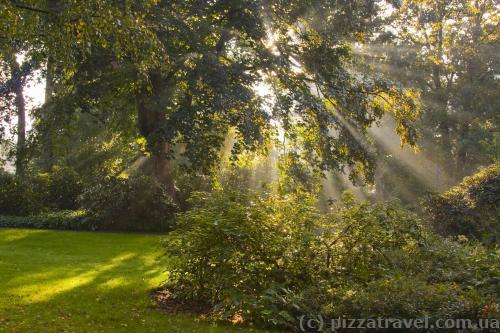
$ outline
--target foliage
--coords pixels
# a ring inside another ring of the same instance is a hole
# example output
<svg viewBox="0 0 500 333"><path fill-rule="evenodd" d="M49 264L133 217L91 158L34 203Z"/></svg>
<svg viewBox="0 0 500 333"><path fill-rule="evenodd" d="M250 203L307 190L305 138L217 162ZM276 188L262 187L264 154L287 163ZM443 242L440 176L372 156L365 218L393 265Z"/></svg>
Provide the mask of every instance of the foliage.
<svg viewBox="0 0 500 333"><path fill-rule="evenodd" d="M354 182L372 181L375 161L366 133L367 128L377 123L385 112L394 114L396 131L404 144L415 145L417 133L411 128L419 113L418 93L381 77L359 72L353 65L350 43L364 41L379 23L380 5L373 1L296 1L272 3L255 1L222 1L218 3L194 1L148 1L124 3L93 0L84 4L53 0L28 1L22 5L10 1L1 6L0 45L7 50L11 44L19 45L32 69L45 68L49 99L36 115L37 144L47 153L38 157L41 162L62 156L92 136L77 132L84 117L88 125L97 123L109 131L106 140L113 134L122 135L124 147L138 137L145 139L145 148L155 160L171 159L176 147L182 146L185 165L207 174L219 161L219 152L229 131L235 131L235 141L231 148L232 155L258 150L281 130L286 133L286 154L312 174L349 169ZM162 175L156 169L155 176L173 189L171 175ZM258 95L255 86L268 86L268 97ZM93 126L84 126L82 132Z"/></svg>
<svg viewBox="0 0 500 333"><path fill-rule="evenodd" d="M0 181L1 185L0 192L0 214L5 215L30 215L49 210L69 210L78 208L77 201L77 197L82 193L83 185L80 177L75 171L70 168L55 167L53 171L49 174L39 174L18 176L4 172L0 173Z"/></svg>
<svg viewBox="0 0 500 333"><path fill-rule="evenodd" d="M84 185L80 175L73 169L66 167L57 167L56 165L50 174L42 174L37 177L35 185L35 189L46 206L52 209L61 210L73 210L78 208L78 204L77 200L79 195L82 194Z"/></svg>
<svg viewBox="0 0 500 333"><path fill-rule="evenodd" d="M35 214L43 210L43 206L34 188L33 183L30 179L22 179L12 174L4 172L0 172L0 215L24 215Z"/></svg>
<svg viewBox="0 0 500 333"><path fill-rule="evenodd" d="M212 188L212 177L203 174L191 172L181 167L177 167L175 170L175 181L177 189L176 198L177 198L180 210L184 211L190 208L189 199L194 192L201 191L210 191Z"/></svg>
<svg viewBox="0 0 500 333"><path fill-rule="evenodd" d="M275 284L296 281L308 282L300 267L306 266L307 256L301 256L308 250L306 241L302 244L297 239L301 231L306 231L310 222L314 220L315 212L306 205L292 205L291 201L281 200L275 197L262 198L254 194L244 194L237 192L217 192L211 193L196 193L191 200L193 208L178 217L176 228L165 241L165 249L175 263L170 271L176 292L186 298L205 301L216 306L215 310L218 315L228 317L255 302L255 297ZM290 272L283 269L284 265L295 267Z"/></svg>
<svg viewBox="0 0 500 333"><path fill-rule="evenodd" d="M127 79L122 73L112 70L112 66L104 61L110 55L104 52L96 53L92 57L78 64L77 69L81 73L77 79L66 87L60 88L59 95L52 97L49 113L45 107L35 110L34 115L35 123L34 144L32 157L38 167L43 167L44 159L44 145L48 139L50 146L50 161L52 165L56 165L73 168L83 179L85 183L91 183L95 180L110 175L117 175L128 167L141 156L141 145L137 143L137 134L134 130L134 118L123 115L132 111L134 103L130 91L120 86ZM113 97L106 94L107 91L114 91ZM44 172L52 172L51 167Z"/></svg>
<svg viewBox="0 0 500 333"><path fill-rule="evenodd" d="M464 235L471 238L479 240L487 244L494 245L498 242L500 235L500 230L498 222L500 214L500 164L494 164L484 169L469 177L464 178L462 182L444 193L431 195L425 205L426 210L430 217L432 224L439 233L446 235Z"/></svg>
<svg viewBox="0 0 500 333"><path fill-rule="evenodd" d="M90 220L86 219L86 213L83 211L60 211L56 212L42 213L41 214L29 216L0 216L0 227L7 228L18 228L41 229L70 230L94 230L95 227Z"/></svg>
<svg viewBox="0 0 500 333"><path fill-rule="evenodd" d="M212 306L212 315L216 318L231 318L237 314L245 320L297 329L296 317L322 314L330 319L346 315L352 318L381 317L421 317L426 315L445 318L477 318L483 308L493 309L489 316L497 315L494 311L498 298L496 274L499 270L497 253L485 250L472 244L460 244L433 234L412 214L403 210L395 203L357 203L349 194L329 213L321 214L314 208L313 201L301 195L281 197L272 195L264 196L234 192L215 192L211 194L199 193L193 197L193 208L179 216L177 229L166 238L164 245L167 255L172 261L168 287L177 297L197 300Z"/></svg>
<svg viewBox="0 0 500 333"><path fill-rule="evenodd" d="M320 297L325 301L315 309L315 313L321 313L335 317L344 315L348 317L381 317L414 318L428 316L434 319L441 318L465 318L494 317L498 315L498 303L499 295L496 286L499 280L495 277L499 271L498 259L499 253L494 251L487 251L473 244L459 244L428 234L421 237L409 237L402 245L395 248L382 247L380 255L386 258L381 261L371 259L365 268L357 272L349 272L333 275L332 280L311 287L304 294L303 302ZM368 277L359 274L367 270L370 272ZM490 313L482 311L490 308ZM372 239L369 244L374 244Z"/></svg>
<svg viewBox="0 0 500 333"><path fill-rule="evenodd" d="M387 20L387 26L378 37L377 41L365 47L361 53L370 65L370 70L381 71L394 80L404 85L421 91L422 105L422 118L414 124L422 139L419 143L423 152L435 163L442 166L448 178L446 186L450 186L464 177L473 173L478 167L493 163L497 154L498 113L499 83L498 79L500 59L498 50L500 43L498 8L495 1L489 0L470 1L466 0L443 1L437 0L405 0L400 2L398 6ZM407 186L403 182L400 186L413 192L413 186ZM390 175L394 171L389 168L386 172Z"/></svg>
<svg viewBox="0 0 500 333"><path fill-rule="evenodd" d="M11 146L18 175L0 174L0 215L0 225L15 227L149 231L171 231L178 210L178 226L164 242L171 265L168 287L176 297L210 306L212 318L238 318L267 325L295 328L297 315L323 314L328 317L459 317L498 316L498 165L492 166L445 193L433 196L425 205L433 226L440 235L396 202L358 203L348 194L325 213L320 213L313 196L319 193L327 176L341 185L380 182L375 188L379 197L399 196L408 202L431 187L444 168L448 174L440 183L451 184L481 165L491 164L498 145L499 53L498 6L494 0L413 0L391 1L395 8L377 0L223 0L117 1L95 0L0 0L0 145L9 131L19 137ZM27 111L22 89L39 74L46 82L45 104ZM417 138L429 158L394 161L398 155L387 133L396 133L394 140L417 151ZM32 117L33 131L26 136L26 114ZM121 285L121 280L113 277L102 284ZM388 129L377 133L373 127L385 122ZM101 272L87 272L94 282L108 267ZM255 190L261 193L232 191L232 187ZM108 261L121 266L118 252ZM132 255L123 260L142 261L141 256ZM379 174L374 173L377 162L383 165Z"/></svg>
<svg viewBox="0 0 500 333"><path fill-rule="evenodd" d="M132 176L126 179L112 178L104 179L96 185L86 189L80 199L81 207L89 211L90 217L100 230L119 230L142 231L164 231L170 229L173 225L174 215L178 208L166 192L163 186L153 179L147 176Z"/></svg>
<svg viewBox="0 0 500 333"><path fill-rule="evenodd" d="M23 183L14 175L2 175L1 181L5 184L0 195L2 206L0 213L0 226L5 227L31 228L42 229L149 231L164 231L170 229L173 225L174 215L177 208L160 184L146 176L135 176L128 179L108 179L86 188L81 196L82 185L78 176L72 169L57 169L49 175L45 174L30 178L30 183ZM69 208L74 208L81 205L84 210L63 210Z"/></svg>
<svg viewBox="0 0 500 333"><path fill-rule="evenodd" d="M76 64L90 54L94 45L99 45L104 48L112 49L119 58L129 56L139 63L149 64L157 58L161 45L155 44L155 37L145 24L143 16L137 14L148 13L156 1L142 1L138 3L122 3L118 5L99 0L93 0L82 3L57 0L36 1L28 0L21 4L14 1L3 1L0 7L0 30L2 37L2 52L15 45L28 52L28 58L33 58L32 67L40 66L43 61L49 59L70 72ZM107 15L98 15L104 11Z"/></svg>

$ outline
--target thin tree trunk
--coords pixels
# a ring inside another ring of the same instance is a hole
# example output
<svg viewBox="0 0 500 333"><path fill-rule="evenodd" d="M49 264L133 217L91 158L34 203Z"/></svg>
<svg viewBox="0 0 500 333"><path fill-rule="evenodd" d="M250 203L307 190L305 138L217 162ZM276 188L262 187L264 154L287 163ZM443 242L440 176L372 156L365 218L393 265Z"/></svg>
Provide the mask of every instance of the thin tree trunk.
<svg viewBox="0 0 500 333"><path fill-rule="evenodd" d="M475 113L476 108L475 104L476 100L471 98L466 100L464 105L469 112L466 117L462 119L463 122L458 129L457 134L455 165L455 171L456 179L461 179L471 171L468 161L467 148L467 137L469 133L469 124L473 122L474 116L470 116ZM479 2L476 0L474 6L476 13L473 17L474 24L472 28L472 45L478 49L474 50L478 52L482 43L481 38L483 31L482 25L483 13ZM472 56L467 60L465 77L468 77L470 84L480 86L482 82L477 82L481 71L481 59L476 56Z"/></svg>
<svg viewBox="0 0 500 333"><path fill-rule="evenodd" d="M54 108L53 103L54 82L53 71L54 69L52 60L49 58L47 61L47 68L45 92L45 101L42 112L42 117L44 120L43 132L41 136L42 164L42 169L46 172L51 172L53 165L53 151L52 147L51 122L50 118Z"/></svg>
<svg viewBox="0 0 500 333"><path fill-rule="evenodd" d="M41 136L41 160L42 168L45 172L49 172L52 170L54 162L53 143L52 136L51 115L54 110L53 98L54 90L54 74L55 68L53 58L50 54L50 45L48 45L49 51L49 55L47 59L45 96L45 101L42 112L42 117L44 122L43 132ZM47 9L52 13L58 13L61 11L63 4L60 0L47 0Z"/></svg>
<svg viewBox="0 0 500 333"><path fill-rule="evenodd" d="M465 142L468 132L468 124L462 124L458 132L457 142L457 146L456 151L457 149L455 164L455 169L456 179L462 179L466 175L468 166L467 159L467 148Z"/></svg>
<svg viewBox="0 0 500 333"><path fill-rule="evenodd" d="M18 120L17 129L17 134L16 157L16 174L20 175L24 175L26 167L26 116L25 101L23 93L23 88L24 87L20 86L16 88L16 104Z"/></svg>

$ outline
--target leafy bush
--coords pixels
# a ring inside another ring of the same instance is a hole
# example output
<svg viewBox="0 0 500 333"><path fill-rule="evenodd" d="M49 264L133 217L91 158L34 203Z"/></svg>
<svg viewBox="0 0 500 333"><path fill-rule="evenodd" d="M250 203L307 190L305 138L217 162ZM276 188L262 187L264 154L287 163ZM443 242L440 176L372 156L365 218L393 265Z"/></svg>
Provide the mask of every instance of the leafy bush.
<svg viewBox="0 0 500 333"><path fill-rule="evenodd" d="M348 272L329 274L329 279L311 286L303 294L303 303L309 299L324 298L322 302L315 309L315 313L322 313L330 317L346 316L359 318L376 317L416 318L428 316L434 319L441 318L474 318L498 315L498 301L497 278L500 267L498 263L498 253L490 252L471 244L461 244L430 234L424 233L417 237L412 237L396 248L381 247L380 261L372 257L364 268L356 271L353 267L360 266L356 258L349 258L342 268ZM491 305L496 312L484 314L483 309ZM336 260L335 265L343 265ZM369 244L376 244L370 240Z"/></svg>
<svg viewBox="0 0 500 333"><path fill-rule="evenodd" d="M81 206L88 211L93 222L99 229L104 230L152 231L162 231L169 230L173 225L174 215L178 209L165 190L163 186L153 179L147 176L134 176L127 179L109 178L104 180L98 184L84 191L80 199Z"/></svg>
<svg viewBox="0 0 500 333"><path fill-rule="evenodd" d="M253 295L262 293L274 284L285 284L289 281L305 280L301 268L306 265L307 258L301 255L307 248L306 241L302 244L293 240L301 228L306 228L302 224L314 219L308 215L314 213L306 206L294 206L281 202L269 203L276 198L264 199L252 194L246 195L236 192L226 193L216 192L212 194L198 193L190 200L195 207L180 216L177 221L177 228L166 241L165 248L176 264L171 273L176 282L175 287L185 298L206 301L213 305L217 304L218 314L226 316L231 315L238 311L238 306L245 306L254 302ZM280 208L296 212L294 220L284 221L277 215L271 219L272 214L279 214ZM284 270L283 265L291 265L294 269Z"/></svg>
<svg viewBox="0 0 500 333"><path fill-rule="evenodd" d="M487 244L496 244L500 236L500 226L499 222L500 212L500 163L489 167L481 171L470 177L466 177L460 184L443 193L431 196L424 206L430 217L432 224L439 233L445 235L464 235L468 237L480 240Z"/></svg>
<svg viewBox="0 0 500 333"><path fill-rule="evenodd" d="M90 220L86 219L86 215L84 211L61 211L57 212L44 213L33 216L0 216L0 227L15 228L51 229L64 230L91 230L95 229Z"/></svg>
<svg viewBox="0 0 500 333"><path fill-rule="evenodd" d="M204 303L212 308L211 315L218 319L236 317L268 325L297 328L296 318L301 315L318 314L331 318L347 315L352 318L375 317L421 317L428 315L445 318L476 318L485 308L492 309L490 315L499 315L493 310L498 308L497 276L500 269L498 254L470 244L462 244L442 238L429 232L416 216L400 208L397 203L358 203L349 194L328 214L319 214L309 197L300 195L278 196L273 195L261 196L251 193L215 192L210 194L198 193L192 199L193 208L178 217L177 229L167 237L164 244L166 252L173 262L167 287L177 298Z"/></svg>
<svg viewBox="0 0 500 333"><path fill-rule="evenodd" d="M51 173L40 174L25 176L21 178L15 175L6 173L0 173L0 214L5 215L24 216L37 214L49 210L73 210L78 208L77 200L78 196L82 193L83 185L78 174L73 169L56 167Z"/></svg>
<svg viewBox="0 0 500 333"><path fill-rule="evenodd" d="M209 191L212 187L212 177L208 175L201 174L178 166L175 170L175 184L177 189L176 198L180 207L182 211L189 209L190 205L188 201L191 196L194 192L203 191Z"/></svg>
<svg viewBox="0 0 500 333"><path fill-rule="evenodd" d="M24 180L12 174L0 172L0 215L17 215L21 216L38 213L43 210L43 206L33 188L33 184L31 179Z"/></svg>
<svg viewBox="0 0 500 333"><path fill-rule="evenodd" d="M49 176L46 195L44 198L45 203L50 207L61 210L73 210L78 208L78 196L82 194L83 190L83 184L81 178L77 172L70 168L66 167L55 167Z"/></svg>

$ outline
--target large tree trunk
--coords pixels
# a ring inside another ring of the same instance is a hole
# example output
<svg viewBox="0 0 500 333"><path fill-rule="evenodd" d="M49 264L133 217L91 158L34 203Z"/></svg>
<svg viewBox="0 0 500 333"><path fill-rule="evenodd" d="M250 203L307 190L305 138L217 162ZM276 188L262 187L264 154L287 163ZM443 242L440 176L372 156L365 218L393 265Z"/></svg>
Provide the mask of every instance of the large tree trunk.
<svg viewBox="0 0 500 333"><path fill-rule="evenodd" d="M170 149L170 144L162 142L158 144L159 146L156 153L151 155L151 159L153 170L153 175L160 183L164 184L167 193L176 201L176 190L171 162L167 157Z"/></svg>
<svg viewBox="0 0 500 333"><path fill-rule="evenodd" d="M150 172L159 182L163 184L171 197L176 201L176 189L173 174L173 169L170 157L170 145L161 133L161 128L165 120L165 112L166 108L165 101L166 94L164 81L159 73L151 72L150 77L152 88L152 92L142 91L137 96L138 124L140 133L148 140L149 149L151 154L151 165Z"/></svg>
<svg viewBox="0 0 500 333"><path fill-rule="evenodd" d="M16 166L16 173L19 177L25 174L26 164L26 111L25 100L23 92L24 84L25 80L14 54L10 60L10 65L13 78L13 91L15 95L15 103L17 119L17 134L16 157L15 168Z"/></svg>

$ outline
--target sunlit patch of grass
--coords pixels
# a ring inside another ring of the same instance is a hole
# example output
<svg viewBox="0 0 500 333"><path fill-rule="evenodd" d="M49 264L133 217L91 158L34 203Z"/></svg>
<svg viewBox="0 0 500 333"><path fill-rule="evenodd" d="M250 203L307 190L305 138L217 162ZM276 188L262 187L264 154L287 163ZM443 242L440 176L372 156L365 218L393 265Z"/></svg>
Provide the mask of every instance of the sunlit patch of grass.
<svg viewBox="0 0 500 333"><path fill-rule="evenodd" d="M7 242L19 240L29 236L30 235L30 233L23 232L22 230L9 230L8 232L4 231L2 235L2 243L7 243ZM32 230L31 233L32 234L35 233L44 233L47 231L43 230Z"/></svg>
<svg viewBox="0 0 500 333"><path fill-rule="evenodd" d="M169 264L160 260L159 236L124 234L1 229L0 237L0 332L189 332L248 332L257 330L239 328L228 325L218 325L205 322L189 315L172 315L161 311L153 303L149 295L152 288L157 287L166 277L165 267Z"/></svg>

